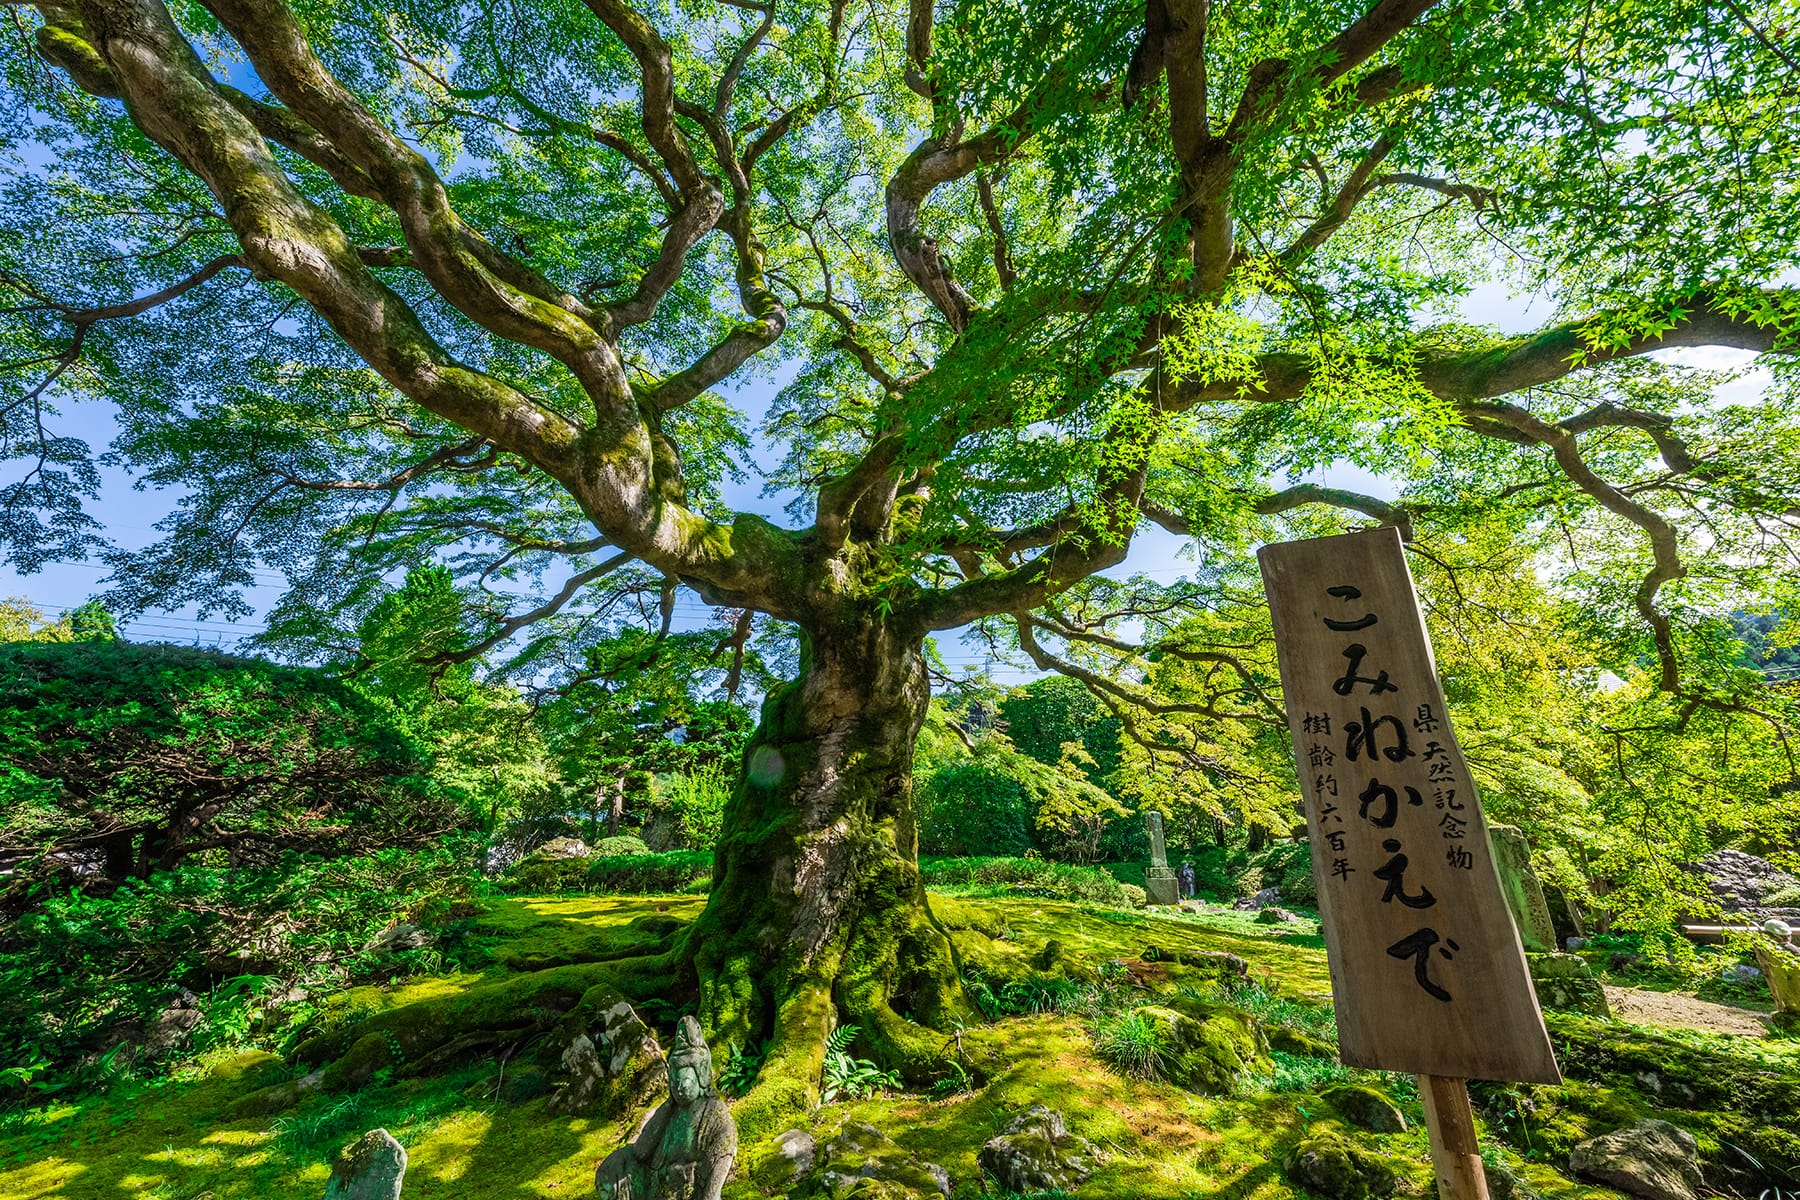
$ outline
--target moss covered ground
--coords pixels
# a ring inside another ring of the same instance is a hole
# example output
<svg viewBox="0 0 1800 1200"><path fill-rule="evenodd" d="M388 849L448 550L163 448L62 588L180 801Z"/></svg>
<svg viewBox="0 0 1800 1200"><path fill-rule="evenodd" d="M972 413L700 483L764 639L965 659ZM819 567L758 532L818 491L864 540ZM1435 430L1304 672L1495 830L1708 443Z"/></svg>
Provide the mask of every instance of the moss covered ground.
<svg viewBox="0 0 1800 1200"><path fill-rule="evenodd" d="M1024 897L966 895L933 899L972 973L995 995L1052 997L1036 1010L964 1030L964 1052L985 1085L926 1094L887 1093L824 1107L812 1119L821 1144L846 1122L869 1121L922 1160L948 1167L960 1197L985 1194L975 1155L1018 1112L1036 1102L1055 1108L1102 1153L1101 1167L1075 1194L1085 1198L1249 1200L1305 1195L1283 1175L1282 1159L1308 1132L1338 1131L1392 1167L1402 1196L1433 1194L1416 1092L1409 1078L1350 1070L1312 1055L1333 1037L1323 947L1313 922L1271 927L1231 913L1152 915ZM332 1154L366 1129L384 1125L409 1149L406 1196L519 1200L590 1194L593 1164L628 1136L632 1115L610 1122L552 1115L545 1097L509 1091L505 1064L480 1057L428 1078L381 1071L354 1092L314 1096L277 1115L233 1115L245 1095L304 1070L262 1051L216 1056L158 1082L123 1082L107 1094L10 1117L0 1125L0 1198L274 1200L322 1195ZM1561 1175L1572 1140L1658 1114L1694 1130L1715 1160L1760 1153L1771 1172L1800 1156L1779 1131L1800 1109L1800 1046L1554 1017L1552 1030L1572 1081L1560 1089L1477 1087L1485 1146L1546 1200L1611 1195ZM349 990L334 998L318 1018L321 1028L383 1014L388 1021L482 998L549 973L578 972L596 955L669 935L699 910L697 897L513 897L488 902L462 933L475 970ZM1274 1047L1228 1096L1206 1096L1116 1071L1095 1049L1095 1009L1051 1002L1074 987L1100 988L1110 1002L1165 1004L1188 1011L1223 999L1253 1015ZM1406 1132L1378 1134L1350 1127L1318 1093L1345 1079L1369 1085L1395 1101L1410 1120ZM1220 981L1218 952L1244 959L1250 982ZM757 1195L740 1171L727 1196ZM1068 988L1031 991L1027 984L1059 978ZM1746 1177L1719 1167L1741 1192ZM648 1013L660 1025L676 1015Z"/></svg>

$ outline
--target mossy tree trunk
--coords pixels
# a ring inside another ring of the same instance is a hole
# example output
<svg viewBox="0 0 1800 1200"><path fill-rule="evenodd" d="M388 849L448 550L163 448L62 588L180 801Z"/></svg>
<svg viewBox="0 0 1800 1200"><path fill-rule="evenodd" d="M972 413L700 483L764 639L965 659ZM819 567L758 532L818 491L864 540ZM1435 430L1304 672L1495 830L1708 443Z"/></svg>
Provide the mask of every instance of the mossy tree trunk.
<svg viewBox="0 0 1800 1200"><path fill-rule="evenodd" d="M946 1056L946 1027L968 1012L949 939L930 915L919 871L911 775L915 743L930 699L920 635L897 631L873 614L803 631L800 673L768 697L725 815L709 902L687 942L700 988L702 1018L717 1045L753 1046L768 1037L770 1051L757 1094L779 1109L805 1103L815 1095L826 1039L839 1015L860 1028L859 1049L914 1080L929 1077Z"/></svg>

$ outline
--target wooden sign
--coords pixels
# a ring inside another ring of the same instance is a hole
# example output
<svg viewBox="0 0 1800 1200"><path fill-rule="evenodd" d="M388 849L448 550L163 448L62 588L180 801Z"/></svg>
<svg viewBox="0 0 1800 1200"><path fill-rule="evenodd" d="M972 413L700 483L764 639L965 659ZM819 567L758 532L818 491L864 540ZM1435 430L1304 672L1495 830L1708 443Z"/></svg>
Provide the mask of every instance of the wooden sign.
<svg viewBox="0 0 1800 1200"><path fill-rule="evenodd" d="M1474 785L1449 723L1414 589L1397 530L1383 530L1265 546L1258 555L1272 611L1284 693L1307 816L1319 903L1334 993L1341 1058L1348 1065L1443 1077L1554 1083L1561 1081L1517 932L1502 895Z"/></svg>

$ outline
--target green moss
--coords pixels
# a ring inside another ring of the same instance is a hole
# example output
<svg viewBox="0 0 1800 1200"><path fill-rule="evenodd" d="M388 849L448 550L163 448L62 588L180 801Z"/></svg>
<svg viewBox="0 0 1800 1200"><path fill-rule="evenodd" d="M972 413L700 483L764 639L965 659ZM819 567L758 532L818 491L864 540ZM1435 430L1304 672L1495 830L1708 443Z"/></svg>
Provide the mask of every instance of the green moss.
<svg viewBox="0 0 1800 1200"><path fill-rule="evenodd" d="M364 1129L385 1126L409 1148L407 1200L490 1195L522 1200L587 1194L595 1162L630 1133L622 1122L554 1116L521 1051L499 1064L506 1043L476 1050L446 1075L404 1078L408 1055L351 1091L300 1095L277 1115L232 1114L232 1106L280 1073L308 1070L258 1054L226 1059L155 1087L137 1087L0 1125L0 1195L83 1200L135 1195L245 1200L321 1194L331 1153ZM1394 1095L1416 1127L1361 1143L1306 1082L1272 1090L1253 1079L1232 1096L1199 1096L1168 1081L1122 1079L1098 1058L1083 1018L1051 1012L965 1026L959 1041L969 1072L987 1083L972 1091L896 1094L816 1109L824 1030L838 1017L839 999L823 984L794 993L786 1041L770 1047L759 1088L734 1104L746 1160L726 1193L735 1200L758 1195L748 1171L775 1133L799 1124L824 1142L847 1121L866 1121L889 1134L912 1159L944 1165L962 1190L978 1184L977 1152L1019 1112L1037 1102L1063 1113L1073 1133L1102 1147L1104 1160L1077 1193L1083 1200L1183 1200L1196 1194L1228 1200L1286 1200L1306 1194L1280 1168L1302 1140L1322 1132L1381 1149L1406 1195L1431 1194L1429 1155L1415 1100L1375 1073L1338 1071ZM1556 1089L1476 1084L1484 1151L1509 1165L1545 1200L1598 1200L1607 1195L1557 1173L1574 1141L1657 1114L1695 1132L1715 1181L1737 1145L1776 1168L1800 1160L1785 1118L1800 1109L1800 1045L1662 1032L1554 1013L1550 1026L1570 1082ZM967 958L996 970L995 979L1057 978L1125 961L1146 1002L1191 1015L1249 1011L1280 1045L1299 1038L1329 1056L1324 955L1282 931L1168 915L1118 921L1067 903L1032 898L933 900L933 911ZM376 1032L404 1039L445 1020L529 1024L575 1004L622 971L642 980L668 978L670 960L575 961L638 944L653 929L669 941L700 908L694 898L584 897L507 899L491 903L471 924L471 940L490 949L486 971L348 991L329 1004L318 1031L335 1049L315 1066L355 1049L350 1065L377 1065L396 1045ZM1215 949L1243 956L1257 985L1238 987L1222 1005L1219 980L1179 960ZM1030 966L1052 939L1063 947L1047 973ZM939 1033L932 1051L955 1053L956 1035ZM1152 945L1171 952L1166 962L1142 960ZM1654 1068L1662 1091L1637 1077Z"/></svg>
<svg viewBox="0 0 1800 1200"><path fill-rule="evenodd" d="M1391 1098L1375 1088L1355 1083L1344 1082L1328 1086L1320 1092L1320 1096L1352 1124L1379 1133L1402 1133L1406 1127L1404 1115Z"/></svg>
<svg viewBox="0 0 1800 1200"><path fill-rule="evenodd" d="M599 901L586 897L526 897L490 900L471 925L466 936L474 959L520 972L666 950L672 945L675 934L697 916L705 902L700 897L622 896Z"/></svg>

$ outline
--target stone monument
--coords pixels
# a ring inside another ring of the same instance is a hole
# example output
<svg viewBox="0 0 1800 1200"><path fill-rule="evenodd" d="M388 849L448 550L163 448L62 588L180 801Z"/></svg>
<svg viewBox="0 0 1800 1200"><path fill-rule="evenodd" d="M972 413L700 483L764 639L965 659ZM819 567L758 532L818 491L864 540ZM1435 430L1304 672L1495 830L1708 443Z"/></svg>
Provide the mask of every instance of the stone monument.
<svg viewBox="0 0 1800 1200"><path fill-rule="evenodd" d="M1495 824L1489 826L1489 841L1504 897L1518 929L1525 951L1551 954L1559 949L1556 934L1541 885L1532 867L1529 845L1522 831L1514 826Z"/></svg>
<svg viewBox="0 0 1800 1200"><path fill-rule="evenodd" d="M1162 814L1153 810L1145 814L1145 824L1150 846L1151 862L1145 873L1145 887L1148 904L1176 905L1180 902L1176 872L1167 863Z"/></svg>
<svg viewBox="0 0 1800 1200"><path fill-rule="evenodd" d="M653 1111L632 1142L611 1153L596 1169L595 1194L605 1200L718 1200L737 1152L737 1133L731 1113L714 1086L712 1059L695 1017L683 1017L667 1062L669 1097Z"/></svg>

